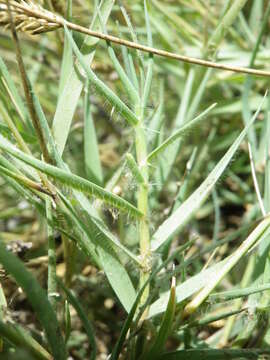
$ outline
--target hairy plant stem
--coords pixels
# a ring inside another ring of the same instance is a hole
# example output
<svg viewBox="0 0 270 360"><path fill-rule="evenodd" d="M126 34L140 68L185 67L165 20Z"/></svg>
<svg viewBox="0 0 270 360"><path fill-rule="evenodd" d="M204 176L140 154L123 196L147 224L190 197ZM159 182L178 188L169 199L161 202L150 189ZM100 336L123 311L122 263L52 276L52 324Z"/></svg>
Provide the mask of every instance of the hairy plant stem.
<svg viewBox="0 0 270 360"><path fill-rule="evenodd" d="M47 225L48 247L48 298L51 304L55 311L56 311L57 301L56 302L57 290L56 267L56 256L55 245L54 232L52 226L53 219L52 212L52 208L51 199L47 196L46 203L46 209Z"/></svg>
<svg viewBox="0 0 270 360"><path fill-rule="evenodd" d="M148 219L148 168L146 159L147 157L147 145L145 131L143 125L143 109L140 103L140 105L136 107L136 115L138 116L139 122L135 127L135 136L136 150L137 160L138 166L144 179L144 183L139 183L138 186L137 201L137 205L138 209L142 212L144 216L139 220L139 233L140 251L141 261L142 267L140 271L140 289L149 278L151 272L150 261L150 237ZM141 306L145 304L149 294L150 285L148 284L145 289L141 298L140 303ZM148 309L147 307L142 316L141 320L144 320L148 313Z"/></svg>

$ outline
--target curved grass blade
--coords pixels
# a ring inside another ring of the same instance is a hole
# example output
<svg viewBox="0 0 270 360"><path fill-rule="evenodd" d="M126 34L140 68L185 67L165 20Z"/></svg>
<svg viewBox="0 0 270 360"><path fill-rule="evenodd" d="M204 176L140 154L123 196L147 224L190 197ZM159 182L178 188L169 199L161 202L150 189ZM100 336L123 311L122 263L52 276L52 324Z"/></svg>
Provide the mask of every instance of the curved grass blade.
<svg viewBox="0 0 270 360"><path fill-rule="evenodd" d="M147 62L147 72L143 90L142 101L144 111L145 111L149 97L152 82L153 74L153 66L154 60L152 54L149 54L149 56ZM152 33L151 28L149 16L147 6L146 0L144 0L144 10L146 27L147 35L147 44L149 47L153 47Z"/></svg>
<svg viewBox="0 0 270 360"><path fill-rule="evenodd" d="M89 86L88 80L85 87L84 110L84 159L86 175L89 180L99 185L103 184L103 177L102 168L100 160L99 152L96 133L95 126L93 120L90 101Z"/></svg>
<svg viewBox="0 0 270 360"><path fill-rule="evenodd" d="M170 145L178 139L183 136L188 132L195 126L199 124L201 120L203 120L206 115L218 104L214 103L199 115L185 125L183 126L168 138L161 144L148 155L147 160L147 161L151 161L158 155L163 151Z"/></svg>
<svg viewBox="0 0 270 360"><path fill-rule="evenodd" d="M162 185L166 182L174 164L181 145L181 138L170 147L166 153L164 153L164 158L160 158L160 163L155 175L157 183L161 183ZM185 86L180 106L179 106L176 117L174 121L174 128L179 129L183 124L186 119L190 119L194 117L190 117L186 116L189 106L191 95L192 89L194 85L195 71L192 67L188 74L187 78L185 82ZM162 187L161 185L160 191Z"/></svg>
<svg viewBox="0 0 270 360"><path fill-rule="evenodd" d="M159 354L163 352L167 339L170 334L175 314L176 304L176 281L175 277L173 277L170 291L170 295L166 311L165 311L157 336L153 345L149 352L143 356L143 360L152 359L156 359L159 355Z"/></svg>
<svg viewBox="0 0 270 360"><path fill-rule="evenodd" d="M15 180L19 183L23 185L27 188L29 189L38 191L47 194L51 195L50 194L47 190L42 187L42 185L29 179L26 177L13 172L0 165L0 173L10 177Z"/></svg>
<svg viewBox="0 0 270 360"><path fill-rule="evenodd" d="M73 306L82 322L83 326L85 330L92 350L90 358L90 360L94 360L96 357L96 351L97 353L96 344L94 330L92 325L87 316L85 311L83 307L79 301L68 288L64 286L63 282L58 278L58 283L65 293L69 303Z"/></svg>
<svg viewBox="0 0 270 360"><path fill-rule="evenodd" d="M251 349L194 349L182 350L162 355L155 360L196 360L200 359L215 360L240 359L258 359L259 355L270 355L270 350L266 349L255 349L249 348Z"/></svg>
<svg viewBox="0 0 270 360"><path fill-rule="evenodd" d="M140 211L134 206L127 201L116 195L103 189L103 188L89 181L78 176L36 159L23 153L10 144L1 134L0 136L0 148L5 151L11 154L15 157L38 170L39 170L64 184L71 186L73 188L81 191L98 198L128 213L132 216L140 218L142 215Z"/></svg>
<svg viewBox="0 0 270 360"><path fill-rule="evenodd" d="M18 284L26 293L29 301L34 309L40 322L44 329L53 355L55 359L64 360L66 359L66 352L64 343L55 313L52 308L47 298L46 292L41 287L33 275L28 271L26 269L22 262L13 254L6 250L5 246L0 241L0 262L6 270L7 272L11 274Z"/></svg>
<svg viewBox="0 0 270 360"><path fill-rule="evenodd" d="M156 277L158 273L177 257L190 246L192 245L193 241L190 241L176 249L174 253L169 257L154 271L143 285L139 291L130 311L127 318L124 323L120 335L116 344L112 352L111 360L116 360L118 359L125 340L129 329L130 329L131 325L141 298L143 294L145 289L152 280ZM166 307L168 300L165 306Z"/></svg>
<svg viewBox="0 0 270 360"><path fill-rule="evenodd" d="M71 124L80 96L83 86L83 84L75 68L72 68L66 80L65 85L58 102L53 122L53 134L61 157L68 137ZM90 66L94 58L96 47L99 41L100 40L87 36L86 36L83 44L81 50L83 54L84 61ZM104 24L108 19L114 4L114 0L103 0L100 5L100 11L102 15ZM95 15L91 29L96 30L100 30L99 22L97 20Z"/></svg>
<svg viewBox="0 0 270 360"><path fill-rule="evenodd" d="M151 245L152 251L155 251L163 244L179 231L194 214L210 194L214 186L229 164L231 160L248 131L251 125L252 125L261 109L264 100L266 95L265 95L259 107L254 115L223 157L203 182L187 200L160 226L153 236Z"/></svg>
<svg viewBox="0 0 270 360"><path fill-rule="evenodd" d="M136 293L133 285L126 270L119 260L109 252L104 250L101 246L97 249L99 256L100 260L105 273L111 286L124 308L129 313L136 297Z"/></svg>
<svg viewBox="0 0 270 360"><path fill-rule="evenodd" d="M212 315L213 314L208 315L190 322L181 327L181 330L188 328L204 326L217 321L236 315L238 315L244 312L247 312L248 308L246 308L248 307L240 309L227 311L220 313Z"/></svg>
<svg viewBox="0 0 270 360"><path fill-rule="evenodd" d="M184 316L189 315L195 311L204 301L208 297L210 293L219 283L224 277L239 261L247 252L251 248L257 243L265 232L270 226L270 216L268 216L263 220L259 224L247 238L238 248L233 254L226 259L225 263L219 271L218 273L214 273L208 278L208 282L205 286L184 309Z"/></svg>
<svg viewBox="0 0 270 360"><path fill-rule="evenodd" d="M30 121L28 112L26 108L22 99L19 94L16 86L12 79L6 66L0 55L0 72L4 80L7 87L7 89L12 100L20 117L24 123L25 124L27 125L29 129L32 129L31 121Z"/></svg>
<svg viewBox="0 0 270 360"><path fill-rule="evenodd" d="M133 285L125 268L119 260L115 248L120 249L126 253L130 258L140 265L139 259L113 237L114 236L104 228L94 216L91 216L85 211L87 227L75 213L66 199L60 194L61 198L70 212L74 222L83 232L87 238L78 239L81 247L83 249L93 257L98 255L98 266L103 269L113 289L126 311L129 312L130 309L134 301L136 294Z"/></svg>
<svg viewBox="0 0 270 360"><path fill-rule="evenodd" d="M6 339L18 348L27 350L31 354L33 355L35 359L42 360L53 360L51 355L36 341L33 337L29 335L27 331L16 324L10 324L0 321L0 336Z"/></svg>
<svg viewBox="0 0 270 360"><path fill-rule="evenodd" d="M72 207L69 201L59 192L59 195L77 225L84 233L88 234L88 236L91 241L90 245L84 242L82 243L83 247L87 248L91 255L94 251L93 246L98 246L103 247L108 250L113 250L114 246L122 251L139 265L141 264L138 258L115 238L100 221L100 220L93 216L94 215L90 216L85 210L85 214L87 218L87 227L81 220Z"/></svg>
<svg viewBox="0 0 270 360"><path fill-rule="evenodd" d="M69 75L73 70L73 66L72 49L69 42L67 41L66 36L64 40L64 45L62 61L61 66L61 71L59 83L59 92L58 90L59 95L58 96L60 102L61 95L67 85L66 83L68 79ZM72 21L72 9L73 3L72 5L72 0L67 0L66 3L66 18L68 21Z"/></svg>
<svg viewBox="0 0 270 360"><path fill-rule="evenodd" d="M252 85L253 81L252 77L248 76L245 79L243 92L242 99L242 112L244 124L246 124L251 115L250 102L249 95ZM259 33L256 39L256 42L250 58L249 65L251 67L253 67L258 53L265 29L267 25L269 17L270 11L270 4L269 2L265 11L263 18L261 22L261 28ZM252 126L248 134L248 138L252 149L255 153L255 161L257 157L257 140L255 130Z"/></svg>
<svg viewBox="0 0 270 360"><path fill-rule="evenodd" d="M108 51L110 58L112 61L115 69L118 74L121 81L130 98L131 102L134 104L138 104L140 101L140 99L138 91L137 91L127 75L124 70L117 58L113 48L110 42L107 42ZM98 11L98 13L103 31L104 34L107 34L107 31L105 25L102 20L100 13L100 11Z"/></svg>
<svg viewBox="0 0 270 360"><path fill-rule="evenodd" d="M78 48L71 35L70 32L66 26L64 26L65 32L70 43L76 56L80 63L90 83L94 85L96 90L110 102L113 107L125 118L130 125L136 125L139 121L135 114L131 111L113 91L98 78L85 61L82 54Z"/></svg>
<svg viewBox="0 0 270 360"><path fill-rule="evenodd" d="M208 283L209 276L219 271L225 263L225 260L224 260L210 267L209 268L198 273L176 287L176 301L178 305L180 303L197 292L204 286ZM150 307L148 317L149 318L153 317L162 313L166 310L170 294L170 290L166 292L161 294L158 300L155 301Z"/></svg>
<svg viewBox="0 0 270 360"><path fill-rule="evenodd" d="M265 291L270 289L270 283L266 284L237 289L216 293L210 295L209 298L210 301L221 302L227 301L239 298L248 296L251 294L253 294Z"/></svg>

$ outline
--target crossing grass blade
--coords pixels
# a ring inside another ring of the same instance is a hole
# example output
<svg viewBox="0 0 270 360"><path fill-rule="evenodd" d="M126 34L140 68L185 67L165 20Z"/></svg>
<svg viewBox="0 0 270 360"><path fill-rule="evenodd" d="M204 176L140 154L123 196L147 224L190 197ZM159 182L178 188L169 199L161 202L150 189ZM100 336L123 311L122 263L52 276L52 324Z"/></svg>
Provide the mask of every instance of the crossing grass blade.
<svg viewBox="0 0 270 360"><path fill-rule="evenodd" d="M264 98L256 112L249 122L231 146L227 152L215 167L204 181L186 201L162 224L154 234L152 238L151 245L152 250L155 251L163 244L179 231L195 213L197 210L210 194L214 186L228 166L231 160L247 133L251 125L252 125L260 111L265 97Z"/></svg>
<svg viewBox="0 0 270 360"><path fill-rule="evenodd" d="M63 90L59 99L54 117L52 131L61 157L64 150L69 133L73 117L83 88L83 84L77 72L76 68L72 68L70 71ZM84 61L90 66L95 55L95 51L99 40L97 39L86 36L82 46L81 51L83 54ZM100 12L103 18L103 22L106 23L108 19L114 4L114 0L103 0L100 5ZM94 13L94 20L91 29L100 30L99 22Z"/></svg>
<svg viewBox="0 0 270 360"><path fill-rule="evenodd" d="M258 359L258 355L269 355L270 351L266 349L265 350L261 349L254 349L251 348L247 349L220 349L222 350L214 349L198 349L180 350L175 352L164 354L157 358L157 360L193 360L204 359L211 360L211 359L215 360L238 359Z"/></svg>
<svg viewBox="0 0 270 360"><path fill-rule="evenodd" d="M5 81L5 83L8 89L8 91L19 115L21 120L23 121L24 125L28 126L28 128L32 129L31 123L30 121L28 112L22 99L12 78L11 77L9 72L3 60L0 55L0 72L2 80L2 82Z"/></svg>
<svg viewBox="0 0 270 360"><path fill-rule="evenodd" d="M16 324L11 324L0 321L0 335L8 341L10 342L18 348L27 350L31 354L33 355L35 359L42 360L52 360L52 356L23 328Z"/></svg>
<svg viewBox="0 0 270 360"><path fill-rule="evenodd" d="M184 136L196 126L201 122L201 120L205 119L205 117L217 104L215 103L210 106L195 118L189 122L185 125L184 125L178 130L174 133L155 149L148 155L147 160L147 161L151 161L161 153L166 150L168 146L172 144L179 139L179 138Z"/></svg>
<svg viewBox="0 0 270 360"><path fill-rule="evenodd" d="M65 33L67 36L69 42L70 42L74 52L88 79L92 84L95 87L96 91L106 98L110 102L111 106L115 108L126 120L130 125L136 125L139 121L135 114L129 108L105 83L101 81L86 63L84 59L82 54L75 43L69 30L65 27Z"/></svg>
<svg viewBox="0 0 270 360"><path fill-rule="evenodd" d="M112 205L117 208L126 212L132 216L140 218L142 215L138 209L127 201L114 194L107 191L95 184L90 182L87 180L51 165L36 159L23 153L10 144L1 134L0 136L0 148L5 151L8 152L25 163L63 183L88 194L96 197Z"/></svg>
<svg viewBox="0 0 270 360"><path fill-rule="evenodd" d="M0 262L8 273L15 279L17 283L25 292L37 316L45 331L54 359L65 360L66 358L66 352L64 343L55 313L52 308L47 298L46 294L32 274L28 271L20 260L14 255L8 251L6 249L2 242L0 244Z"/></svg>
<svg viewBox="0 0 270 360"><path fill-rule="evenodd" d="M73 306L77 313L82 323L87 335L91 349L91 353L90 360L92 360L96 359L96 351L97 353L96 344L94 330L92 325L82 305L78 299L76 297L63 283L60 279L58 279L58 283L59 285L63 290L64 291L69 303Z"/></svg>
<svg viewBox="0 0 270 360"><path fill-rule="evenodd" d="M144 360L157 358L164 350L165 345L169 335L170 335L172 328L173 321L175 316L176 302L176 296L175 291L176 281L175 277L173 277L170 291L170 295L167 307L162 319L159 331L153 345L152 346L149 351L144 355L142 359Z"/></svg>
<svg viewBox="0 0 270 360"><path fill-rule="evenodd" d="M85 88L84 107L84 155L85 169L88 180L89 180L99 185L103 184L103 175L101 163L99 153L98 145L96 132L92 114L92 108L90 102L90 88L87 80Z"/></svg>
<svg viewBox="0 0 270 360"><path fill-rule="evenodd" d="M266 284L244 288L230 290L218 293L210 294L209 298L210 301L221 302L235 299L240 297L244 297L250 295L250 294L259 293L270 289L270 283Z"/></svg>

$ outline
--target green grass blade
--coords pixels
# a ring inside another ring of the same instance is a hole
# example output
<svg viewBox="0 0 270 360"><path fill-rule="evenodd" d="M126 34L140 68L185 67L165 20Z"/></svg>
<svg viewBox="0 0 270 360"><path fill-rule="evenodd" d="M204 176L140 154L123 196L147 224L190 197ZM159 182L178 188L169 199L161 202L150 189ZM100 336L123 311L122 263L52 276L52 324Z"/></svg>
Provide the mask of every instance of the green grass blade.
<svg viewBox="0 0 270 360"><path fill-rule="evenodd" d="M265 168L264 189L264 206L267 213L270 212L270 114L269 109L267 115L266 120L266 134L265 155L265 163L266 161ZM268 107L270 108L270 97L269 95L268 103Z"/></svg>
<svg viewBox="0 0 270 360"><path fill-rule="evenodd" d="M113 91L98 78L85 61L82 54L78 48L71 35L70 31L69 31L65 25L65 33L80 64L84 70L87 77L89 81L101 95L105 97L110 103L127 121L131 125L136 125L139 121L135 114L131 111Z"/></svg>
<svg viewBox="0 0 270 360"><path fill-rule="evenodd" d="M186 201L160 226L153 236L151 244L152 251L155 251L163 244L180 230L193 215L210 194L214 186L223 173L226 169L235 153L246 135L251 125L252 125L261 109L262 103L252 118L237 138L223 157L204 181Z"/></svg>
<svg viewBox="0 0 270 360"><path fill-rule="evenodd" d="M220 269L218 273L215 273L208 278L208 283L195 297L185 308L185 314L188 315L195 311L203 302L209 295L211 291L215 288L224 277L239 261L247 252L251 248L260 240L263 235L270 225L270 215L263 220L259 224L247 238L232 255L227 258L224 266Z"/></svg>
<svg viewBox="0 0 270 360"><path fill-rule="evenodd" d="M163 185L166 181L171 171L176 158L180 148L181 140L180 138L179 140L175 142L173 146L171 146L165 154L163 158L161 159L159 168L157 174L156 173L157 182ZM183 124L185 120L190 100L192 88L194 81L194 75L195 73L193 69L191 69L188 74L185 85L184 92L174 123L174 128L179 129Z"/></svg>
<svg viewBox="0 0 270 360"><path fill-rule="evenodd" d="M223 292L211 294L209 297L210 301L221 302L232 300L238 298L247 296L251 294L258 293L265 291L270 289L270 285L269 283L267 284L266 282L266 284L237 289L225 291Z"/></svg>
<svg viewBox="0 0 270 360"><path fill-rule="evenodd" d="M142 102L144 111L145 111L149 97L150 93L153 75L153 68L154 60L152 55L150 53L147 63L147 72L143 91ZM144 0L144 10L146 27L147 35L147 45L150 47L154 46L153 45L152 34L149 16L147 7L147 3L146 0Z"/></svg>
<svg viewBox="0 0 270 360"><path fill-rule="evenodd" d="M102 266L110 284L127 313L129 313L135 300L136 296L136 292L127 272L124 267L117 258L113 256L102 248L100 247L98 250L98 252Z"/></svg>
<svg viewBox="0 0 270 360"><path fill-rule="evenodd" d="M70 72L66 81L65 86L57 104L55 115L53 121L53 133L60 155L62 155L68 136L72 120L78 103L83 86L83 84L77 73L77 71L73 68ZM98 39L86 36L81 49L85 62L90 66L94 58L96 47L99 41ZM104 24L106 23L111 12L115 0L103 0L100 5L100 11L102 15ZM99 21L94 16L95 19L90 29L100 31Z"/></svg>
<svg viewBox="0 0 270 360"><path fill-rule="evenodd" d="M87 180L51 165L45 163L30 156L29 156L18 150L8 142L5 138L0 135L0 148L3 150L8 152L25 163L63 183L88 194L98 198L128 213L133 216L137 217L141 217L142 215L137 208L125 200L116 195L105 190L101 187Z"/></svg>
<svg viewBox="0 0 270 360"><path fill-rule="evenodd" d="M90 360L94 360L96 357L96 351L97 353L96 344L94 330L92 325L88 318L84 309L80 302L70 290L66 287L64 285L60 279L58 279L58 282L60 286L64 291L66 295L68 301L73 307L76 311L82 323L87 335L92 352L91 353Z"/></svg>
<svg viewBox="0 0 270 360"><path fill-rule="evenodd" d="M145 184L145 180L134 158L131 153L127 153L126 155L126 159L127 165L129 168L137 183L138 184Z"/></svg>
<svg viewBox="0 0 270 360"><path fill-rule="evenodd" d="M157 276L160 271L164 268L184 251L192 245L192 240L176 249L174 253L163 262L158 268L154 270L150 276L140 289L138 293L130 311L127 317L121 330L121 332L117 342L112 351L111 360L116 360L118 359L125 340L129 329L130 329L131 325L141 298L147 285ZM168 303L169 296L165 305L165 310Z"/></svg>
<svg viewBox="0 0 270 360"><path fill-rule="evenodd" d="M212 314L204 316L204 317L197 319L186 324L182 327L180 328L182 329L196 327L200 326L204 326L217 321L220 320L225 319L232 316L240 314L247 311L249 309L245 308L241 308L243 309L240 309L225 311L224 312L212 315Z"/></svg>
<svg viewBox="0 0 270 360"><path fill-rule="evenodd" d="M86 226L76 214L67 200L61 195L60 195L67 208L70 212L74 222L83 232L88 237L84 238L78 238L78 243L83 250L92 257L97 256L98 253L98 260L96 262L104 271L114 291L127 312L130 310L135 298L135 290L127 272L119 260L115 250L116 249L123 251L133 260L140 265L139 261L135 255L134 255L113 237L113 235L103 227L99 220L90 215L85 211L84 215L86 216L87 224Z"/></svg>
<svg viewBox="0 0 270 360"><path fill-rule="evenodd" d="M253 83L253 78L248 75L245 79L243 92L242 99L243 106L242 107L242 111L244 123L247 124L249 119L251 115L250 102L249 94ZM255 45L251 55L251 58L249 62L249 67L253 67L256 59L263 36L266 26L268 22L270 11L270 2L268 5L265 12L264 11L264 16L262 20L260 31L257 37ZM252 126L248 133L248 138L252 148L255 154L255 161L257 157L257 140L255 130Z"/></svg>
<svg viewBox="0 0 270 360"><path fill-rule="evenodd" d="M159 105L148 125L146 129L147 133L147 137L148 147L151 151L152 150L157 146L158 136L164 119L163 115L164 107L164 86L165 85L161 84L160 93Z"/></svg>
<svg viewBox="0 0 270 360"><path fill-rule="evenodd" d="M84 156L85 168L86 174L88 179L93 182L100 185L103 183L103 174L99 154L98 144L97 139L95 127L93 120L90 102L89 86L87 81L85 90L84 109Z"/></svg>
<svg viewBox="0 0 270 360"><path fill-rule="evenodd" d="M6 270L7 272L11 274L18 284L25 292L28 298L28 299L36 313L38 318L44 329L53 355L55 359L64 360L66 359L66 352L64 342L60 330L56 316L47 298L46 292L42 289L37 281L29 271L28 272L22 262L14 255L8 251L2 243L0 243L0 262Z"/></svg>
<svg viewBox="0 0 270 360"><path fill-rule="evenodd" d="M242 359L258 359L259 355L266 355L270 354L270 351L266 349L265 350L261 349L255 349L249 348L251 349L195 349L181 350L174 352L165 354L157 358L156 360L195 360L202 359L213 360Z"/></svg>
<svg viewBox="0 0 270 360"><path fill-rule="evenodd" d="M19 94L17 87L14 82L10 75L8 70L0 55L0 72L1 76L4 80L8 88L10 94L16 107L16 109L22 120L25 124L27 124L28 128L32 129L32 126L30 121L28 112L22 99L20 95Z"/></svg>
<svg viewBox="0 0 270 360"><path fill-rule="evenodd" d="M60 101L60 99L65 87L70 73L72 73L73 69L73 67L72 48L70 44L67 40L65 35L64 43L64 47L62 60L60 78L59 85L59 89L58 93L59 93L58 97ZM68 21L72 21L72 0L67 0L66 9L66 18Z"/></svg>
<svg viewBox="0 0 270 360"><path fill-rule="evenodd" d="M115 53L113 48L110 42L107 42L108 51L110 58L112 61L115 69L118 74L121 81L124 87L128 94L130 99L133 104L138 104L140 100L138 92L130 80L128 76L125 72L122 66L118 60ZM103 24L101 16L98 17L100 17L100 21L103 29L103 33L107 35L107 31L105 25ZM100 11L99 14L100 16Z"/></svg>
<svg viewBox="0 0 270 360"><path fill-rule="evenodd" d="M181 137L185 135L188 132L195 126L199 124L201 120L205 119L205 116L218 104L214 103L205 110L195 118L191 121L184 125L178 130L175 132L161 144L148 155L147 160L147 161L151 161L158 155L165 150L168 146L172 144Z"/></svg>
<svg viewBox="0 0 270 360"><path fill-rule="evenodd" d="M31 354L33 355L35 359L44 360L52 360L52 356L37 342L34 338L29 335L27 331L16 324L10 324L0 321L0 336L6 339L18 348L27 350Z"/></svg>
<svg viewBox="0 0 270 360"><path fill-rule="evenodd" d="M212 266L207 269L202 271L195 275L176 287L176 300L177 304L178 304L185 300L200 290L203 286L207 284L209 277L213 274L219 271L225 263L225 260L224 260ZM168 291L161 294L160 296L150 307L148 318L150 318L162 313L165 311L169 300L170 292Z"/></svg>
<svg viewBox="0 0 270 360"><path fill-rule="evenodd" d="M170 295L167 307L162 320L157 336L153 345L149 352L142 358L145 360L158 358L159 354L163 352L167 339L171 332L173 321L175 316L176 302L176 281L175 277L173 277L170 291Z"/></svg>
<svg viewBox="0 0 270 360"><path fill-rule="evenodd" d="M94 216L94 214L89 214L85 209L83 212L87 218L87 224L81 221L80 217L76 213L69 201L60 193L59 194L65 205L71 214L76 223L82 230L84 232L89 235L89 240L91 244L91 248L87 248L90 245L86 243L81 244L88 249L91 254L94 251L92 242L94 242L94 246L100 246L107 250L112 250L115 246L119 250L121 250L133 260L138 264L140 264L140 262L136 255L135 255L130 251L115 238L112 233L109 232L105 226L100 220L100 219Z"/></svg>

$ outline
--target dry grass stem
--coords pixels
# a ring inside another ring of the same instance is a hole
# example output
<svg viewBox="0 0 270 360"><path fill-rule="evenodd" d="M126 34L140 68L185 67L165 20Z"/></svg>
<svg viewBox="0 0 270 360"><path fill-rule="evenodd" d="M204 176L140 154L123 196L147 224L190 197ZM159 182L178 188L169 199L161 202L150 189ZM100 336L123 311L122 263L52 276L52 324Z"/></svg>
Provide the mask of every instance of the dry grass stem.
<svg viewBox="0 0 270 360"><path fill-rule="evenodd" d="M89 35L110 42L146 52L151 54L184 62L205 67L215 68L216 69L259 76L263 76L270 77L270 71L260 70L249 68L226 65L202 59L195 58L170 52L163 50L154 48L106 34L91 30L79 25L73 23L66 20L60 16L54 14L29 0L25 1L22 0L18 2L13 0L9 1L14 18L14 22L17 30L25 31L33 35L54 30L63 27L64 23L69 29ZM0 25L9 26L9 17L8 17L6 0L0 0Z"/></svg>

